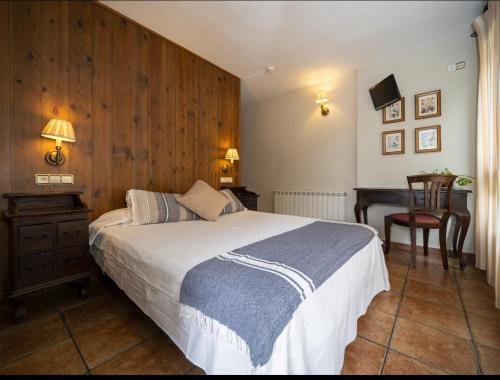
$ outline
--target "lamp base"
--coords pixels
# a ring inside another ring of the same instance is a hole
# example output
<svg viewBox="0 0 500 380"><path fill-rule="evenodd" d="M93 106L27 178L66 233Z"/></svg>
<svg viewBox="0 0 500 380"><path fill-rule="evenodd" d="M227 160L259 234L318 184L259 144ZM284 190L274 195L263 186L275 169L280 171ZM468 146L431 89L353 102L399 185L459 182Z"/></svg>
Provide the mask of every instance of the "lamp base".
<svg viewBox="0 0 500 380"><path fill-rule="evenodd" d="M61 150L61 147L56 147L56 150L51 151L46 153L45 158L46 162L52 165L60 165L64 163L65 159L65 157Z"/></svg>
<svg viewBox="0 0 500 380"><path fill-rule="evenodd" d="M329 113L329 108L325 107L322 103L321 105L321 115L323 116L327 116Z"/></svg>

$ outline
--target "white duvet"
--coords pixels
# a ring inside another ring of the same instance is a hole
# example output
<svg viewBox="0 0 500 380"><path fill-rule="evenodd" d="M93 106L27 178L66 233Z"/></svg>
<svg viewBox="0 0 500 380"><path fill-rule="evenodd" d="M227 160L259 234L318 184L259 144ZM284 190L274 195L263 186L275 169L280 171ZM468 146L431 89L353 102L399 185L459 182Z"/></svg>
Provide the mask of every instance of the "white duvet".
<svg viewBox="0 0 500 380"><path fill-rule="evenodd" d="M219 341L209 332L200 329L180 317L179 293L183 278L189 269L202 262L220 254L269 237L312 223L317 219L246 211L221 216L217 222L197 221L131 226L122 224L126 219L126 210L115 210L94 221L90 227L90 235L96 261L99 265L136 304L162 328L192 362L210 374L248 374L253 373L249 358L225 342ZM345 348L356 337L357 319L364 314L373 297L382 290L390 290L388 275L379 238L377 234L368 245L359 251L334 274L311 296L298 307L292 319L275 342L271 359L263 366L257 369L257 374L338 374L342 368Z"/></svg>

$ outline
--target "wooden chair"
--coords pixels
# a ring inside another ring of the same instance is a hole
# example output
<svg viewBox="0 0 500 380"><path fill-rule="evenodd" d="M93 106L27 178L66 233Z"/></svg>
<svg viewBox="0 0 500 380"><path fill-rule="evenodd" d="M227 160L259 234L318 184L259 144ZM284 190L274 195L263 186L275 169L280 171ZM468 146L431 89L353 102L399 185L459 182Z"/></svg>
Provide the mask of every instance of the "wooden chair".
<svg viewBox="0 0 500 380"><path fill-rule="evenodd" d="M444 269L448 269L448 265L446 243L446 235L448 220L450 215L451 203L451 191L457 176L451 175L431 174L421 175L407 176L409 188L409 213L396 213L385 216L385 240L384 253L388 255L390 248L390 230L393 223L410 228L412 263L414 269L416 265L416 228L423 228L424 251L424 255L428 256L428 251L429 229L439 229L440 249ZM446 190L446 205L441 205L441 189ZM423 183L423 191L415 191L412 186L417 183Z"/></svg>

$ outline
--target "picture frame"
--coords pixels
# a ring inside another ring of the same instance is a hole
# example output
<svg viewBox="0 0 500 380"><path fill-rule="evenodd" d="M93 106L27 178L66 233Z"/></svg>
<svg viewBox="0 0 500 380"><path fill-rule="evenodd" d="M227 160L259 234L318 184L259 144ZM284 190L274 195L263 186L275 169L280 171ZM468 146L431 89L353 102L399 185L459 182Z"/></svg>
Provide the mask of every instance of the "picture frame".
<svg viewBox="0 0 500 380"><path fill-rule="evenodd" d="M384 108L382 112L383 116L383 124L387 124L405 121L405 97L401 97L400 100Z"/></svg>
<svg viewBox="0 0 500 380"><path fill-rule="evenodd" d="M441 151L441 125L435 125L433 126L415 128L415 153L437 152Z"/></svg>
<svg viewBox="0 0 500 380"><path fill-rule="evenodd" d="M405 154L405 129L400 129L402 130L386 131L382 132L382 147L383 147L382 151L383 155Z"/></svg>
<svg viewBox="0 0 500 380"><path fill-rule="evenodd" d="M418 94L415 95L415 119L421 119L441 116L441 90L432 91Z"/></svg>

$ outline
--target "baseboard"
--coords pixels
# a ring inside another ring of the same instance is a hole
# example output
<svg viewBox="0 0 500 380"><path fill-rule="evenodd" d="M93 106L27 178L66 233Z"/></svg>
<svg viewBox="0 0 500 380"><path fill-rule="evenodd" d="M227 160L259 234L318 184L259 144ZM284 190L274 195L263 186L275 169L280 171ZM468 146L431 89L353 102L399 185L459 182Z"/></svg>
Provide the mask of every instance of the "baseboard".
<svg viewBox="0 0 500 380"><path fill-rule="evenodd" d="M391 242L391 248L397 248L406 251L410 252L411 247L410 244L397 242ZM432 247L428 247L428 250L429 254L437 255L440 256L440 249ZM419 245L417 245L417 254L423 254L423 246ZM475 255L475 253L463 252L464 254L471 255ZM452 252L452 250L448 250L448 254Z"/></svg>

